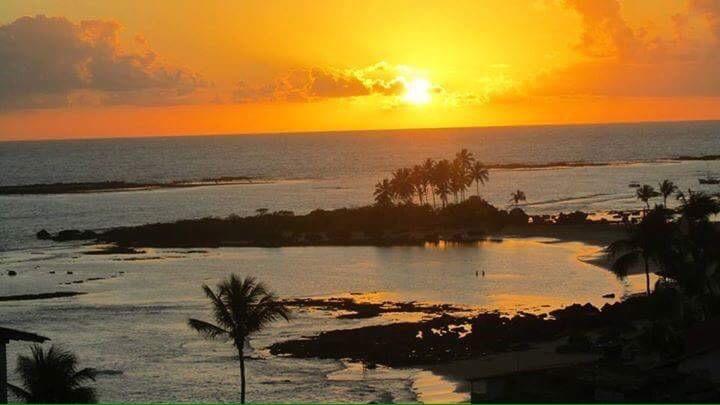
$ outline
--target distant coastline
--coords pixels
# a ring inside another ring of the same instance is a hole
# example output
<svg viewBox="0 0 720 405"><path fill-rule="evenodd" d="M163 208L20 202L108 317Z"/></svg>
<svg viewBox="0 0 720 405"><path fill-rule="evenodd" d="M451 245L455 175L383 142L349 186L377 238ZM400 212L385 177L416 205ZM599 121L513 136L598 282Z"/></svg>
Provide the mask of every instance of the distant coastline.
<svg viewBox="0 0 720 405"><path fill-rule="evenodd" d="M105 192L134 191L143 191L159 189L187 188L209 186L216 186L246 184L266 184L272 182L268 180L261 180L250 177L242 176L224 176L216 178L209 178L196 181L185 180L181 181L146 183L118 181L86 182L59 183L0 186L0 195L56 194L98 193Z"/></svg>

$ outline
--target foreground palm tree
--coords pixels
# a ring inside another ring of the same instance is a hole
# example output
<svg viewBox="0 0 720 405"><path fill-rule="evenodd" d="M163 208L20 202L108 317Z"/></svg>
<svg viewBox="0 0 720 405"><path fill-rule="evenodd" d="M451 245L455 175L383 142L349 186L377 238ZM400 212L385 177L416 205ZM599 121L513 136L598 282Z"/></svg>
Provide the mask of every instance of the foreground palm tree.
<svg viewBox="0 0 720 405"><path fill-rule="evenodd" d="M190 327L209 339L219 338L231 342L237 350L240 365L241 383L241 403L245 403L246 384L244 354L244 345L246 341L252 334L261 330L271 322L281 319L289 320L290 311L272 292L267 289L263 283L257 281L252 277L247 277L243 280L233 273L229 278L218 284L215 292L206 285L201 286L212 304L214 324L196 319L189 319L188 323Z"/></svg>
<svg viewBox="0 0 720 405"><path fill-rule="evenodd" d="M479 161L475 161L473 165L471 166L470 171L471 179L475 181L476 185L476 193L479 198L479 185L481 182L484 186L489 179L489 172L487 168Z"/></svg>
<svg viewBox="0 0 720 405"><path fill-rule="evenodd" d="M516 190L515 192L511 193L511 202L517 207L520 201L526 201L526 196L524 192L520 190Z"/></svg>
<svg viewBox="0 0 720 405"><path fill-rule="evenodd" d="M18 357L16 371L22 382L23 388L8 384L10 391L18 398L28 403L93 403L97 402L95 389L84 385L87 381L95 381L96 371L90 368L78 369L78 358L72 353L52 345L46 352L40 345L33 345L31 349L31 356L22 355Z"/></svg>
<svg viewBox="0 0 720 405"><path fill-rule="evenodd" d="M614 260L611 269L617 276L623 278L628 274L629 270L642 263L646 277L646 291L650 296L650 264L654 263L662 267L671 260L673 253L673 225L669 221L669 215L667 211L661 208L655 208L647 213L638 226L632 230L628 238L611 243L606 250Z"/></svg>
<svg viewBox="0 0 720 405"><path fill-rule="evenodd" d="M644 213L648 212L650 208L649 200L660 195L652 186L648 185L643 185L637 189L636 193L636 197L641 201L645 203L646 207Z"/></svg>
<svg viewBox="0 0 720 405"><path fill-rule="evenodd" d="M659 185L659 189L660 193L663 198L663 206L667 209L667 198L675 193L679 189L671 180L666 179L661 183Z"/></svg>

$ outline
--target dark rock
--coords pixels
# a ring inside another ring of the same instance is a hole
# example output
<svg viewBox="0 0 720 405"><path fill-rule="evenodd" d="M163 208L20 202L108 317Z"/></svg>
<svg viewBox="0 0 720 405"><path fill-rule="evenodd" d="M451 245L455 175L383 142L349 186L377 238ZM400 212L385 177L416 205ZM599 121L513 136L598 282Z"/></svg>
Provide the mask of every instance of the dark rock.
<svg viewBox="0 0 720 405"><path fill-rule="evenodd" d="M7 272L8 276L16 276L17 274L17 272L12 270L11 270Z"/></svg>
<svg viewBox="0 0 720 405"><path fill-rule="evenodd" d="M43 229L36 233L36 235L37 239L44 240L48 240L52 237L50 233L44 229Z"/></svg>
<svg viewBox="0 0 720 405"><path fill-rule="evenodd" d="M615 294L613 293L607 293L609 294L604 294L602 297L602 298L611 299L615 298Z"/></svg>

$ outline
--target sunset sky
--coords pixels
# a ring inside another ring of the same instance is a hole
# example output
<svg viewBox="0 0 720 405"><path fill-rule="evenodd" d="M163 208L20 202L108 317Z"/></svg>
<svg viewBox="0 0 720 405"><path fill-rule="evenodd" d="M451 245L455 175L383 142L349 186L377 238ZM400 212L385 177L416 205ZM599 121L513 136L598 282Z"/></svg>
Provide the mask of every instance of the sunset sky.
<svg viewBox="0 0 720 405"><path fill-rule="evenodd" d="M3 0L0 9L0 140L367 129L700 119L720 119L720 0L605 0L341 1L295 1L67 0L61 1Z"/></svg>

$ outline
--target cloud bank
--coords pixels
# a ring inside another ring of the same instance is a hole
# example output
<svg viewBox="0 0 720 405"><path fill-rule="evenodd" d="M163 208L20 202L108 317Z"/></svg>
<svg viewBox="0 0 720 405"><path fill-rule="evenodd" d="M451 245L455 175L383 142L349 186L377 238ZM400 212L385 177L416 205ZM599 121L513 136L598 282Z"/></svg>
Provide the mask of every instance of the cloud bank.
<svg viewBox="0 0 720 405"><path fill-rule="evenodd" d="M404 90L404 84L398 75L404 69L383 62L363 68L345 69L323 68L316 67L292 70L268 83L263 83L252 85L244 81L239 83L234 92L234 100L238 102L279 101L293 102L314 101L332 98L338 98L368 96L375 94L389 96L401 95Z"/></svg>
<svg viewBox="0 0 720 405"><path fill-rule="evenodd" d="M118 35L122 27L116 21L88 20L76 23L62 17L49 17L39 15L34 17L23 17L0 27L0 109L37 108L47 108L81 104L171 104L178 103L203 84L198 75L163 62L141 37L137 37L132 47L123 46Z"/></svg>

